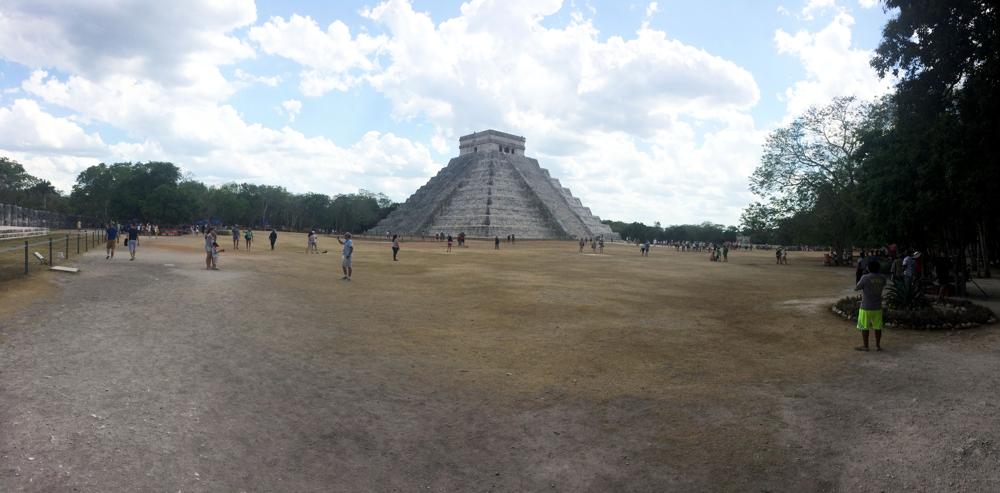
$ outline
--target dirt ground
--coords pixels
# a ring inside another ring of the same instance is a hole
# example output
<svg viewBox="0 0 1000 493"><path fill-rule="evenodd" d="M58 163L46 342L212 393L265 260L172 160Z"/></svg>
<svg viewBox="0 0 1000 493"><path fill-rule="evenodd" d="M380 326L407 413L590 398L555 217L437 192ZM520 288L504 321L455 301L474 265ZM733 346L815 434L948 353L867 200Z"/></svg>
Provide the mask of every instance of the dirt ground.
<svg viewBox="0 0 1000 493"><path fill-rule="evenodd" d="M999 491L1000 479L1000 331L995 325L955 332L886 331L883 353L852 351L860 341L851 324L831 314L828 305L851 289L853 270L822 267L818 254L790 253L788 266L775 266L771 252L733 252L728 263L710 263L706 255L655 247L647 259L630 246L611 245L605 255L579 254L573 242L519 242L514 246L475 242L448 255L442 242L406 242L396 263L386 242L358 241L353 282L341 281L339 247L330 237L320 240L321 255L305 255L302 235L281 234L278 251L265 251L263 231L253 253L225 251L218 271L205 271L200 237L143 239L135 263L121 249L113 262L96 253L72 259L82 270L78 275L48 273L0 285L0 491L318 491Z"/></svg>

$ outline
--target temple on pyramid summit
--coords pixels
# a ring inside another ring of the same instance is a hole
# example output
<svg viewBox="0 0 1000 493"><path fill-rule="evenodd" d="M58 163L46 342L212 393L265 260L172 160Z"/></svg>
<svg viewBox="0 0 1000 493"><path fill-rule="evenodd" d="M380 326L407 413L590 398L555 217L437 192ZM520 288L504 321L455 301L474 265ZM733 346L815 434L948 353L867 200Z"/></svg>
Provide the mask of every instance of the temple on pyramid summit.
<svg viewBox="0 0 1000 493"><path fill-rule="evenodd" d="M487 130L460 137L459 142L459 156L453 159L403 204L375 226L369 233L382 234L432 235L439 233L456 235L463 232L470 237L505 237L512 234L518 238L537 239L617 237L618 236L575 197L532 158L525 156L525 138L494 130Z"/></svg>

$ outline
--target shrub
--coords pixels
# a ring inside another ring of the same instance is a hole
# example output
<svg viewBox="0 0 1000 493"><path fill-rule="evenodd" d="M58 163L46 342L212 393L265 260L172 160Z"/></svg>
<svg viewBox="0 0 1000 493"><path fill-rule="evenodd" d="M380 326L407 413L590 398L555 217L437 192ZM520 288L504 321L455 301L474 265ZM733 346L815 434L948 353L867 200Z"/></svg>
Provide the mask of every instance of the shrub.
<svg viewBox="0 0 1000 493"><path fill-rule="evenodd" d="M916 310L924 308L930 305L917 283L913 283L902 280L896 280L890 285L886 291L885 300L888 307L900 310Z"/></svg>
<svg viewBox="0 0 1000 493"><path fill-rule="evenodd" d="M883 319L887 325L919 329L946 329L967 328L996 321L994 314L989 309L966 300L946 299L939 301L931 302L923 298L924 305L916 308L906 309L887 307L883 309ZM856 320L861 300L858 296L844 297L833 305L832 311L849 320Z"/></svg>

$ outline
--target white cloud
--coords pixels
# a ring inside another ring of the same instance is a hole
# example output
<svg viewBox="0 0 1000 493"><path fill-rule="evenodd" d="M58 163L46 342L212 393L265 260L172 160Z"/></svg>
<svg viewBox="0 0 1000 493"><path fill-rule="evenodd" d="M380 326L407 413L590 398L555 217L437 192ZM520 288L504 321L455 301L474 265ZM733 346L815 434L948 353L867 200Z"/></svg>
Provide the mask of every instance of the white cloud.
<svg viewBox="0 0 1000 493"><path fill-rule="evenodd" d="M76 123L66 118L56 117L42 110L36 101L29 99L17 99L8 107L0 107L0 149L11 151L46 153L67 153L77 155L93 155L103 150L105 144L97 133L87 133Z"/></svg>
<svg viewBox="0 0 1000 493"><path fill-rule="evenodd" d="M282 82L282 78L279 76L260 76L248 73L238 68L234 72L234 77L238 80L250 84L256 83L271 87L276 87Z"/></svg>
<svg viewBox="0 0 1000 493"><path fill-rule="evenodd" d="M287 115L289 123L293 122L301 111L302 107L301 101L295 100L294 99L290 100L282 101L281 106L285 114Z"/></svg>
<svg viewBox="0 0 1000 493"><path fill-rule="evenodd" d="M299 88L309 98L366 84L387 97L395 119L429 124L434 132L427 145L389 133L368 132L354 144L339 145L322 136L309 136L288 127L274 129L247 120L227 99L242 84L280 84L280 79L233 70L234 82L224 79L220 67L254 56L253 49L232 33L254 22L253 2L191 3L180 7L116 8L103 2L70 2L64 16L49 4L18 2L0 12L0 28L11 27L17 32L0 32L0 56L35 69L19 88L29 97L73 113L61 137L76 152L59 154L57 147L19 148L28 166L58 166L38 159L45 151L86 163L93 158L138 160L170 159L210 183L234 180L281 184L295 191L345 192L365 187L403 200L439 169L429 150L454 153L458 135L491 127L528 136L528 150L600 215L618 219L733 222L747 200L746 177L756 161L763 135L749 114L760 98L755 78L741 66L642 24L633 34L605 36L577 11L565 25L552 26L551 17L564 7L559 0L472 0L463 4L459 14L438 24L403 0L387 0L361 13L383 34L353 33L345 23L335 20L324 27L308 16L275 17L248 30L247 38L265 54L280 56L300 65ZM127 133L127 141L108 145L81 129L92 121L113 126ZM86 26L107 26L125 24L125 32L103 40L81 39ZM302 109L299 99L282 102L282 110L292 122ZM655 2L647 5L647 17L659 10ZM134 34L136 47L121 40Z"/></svg>
<svg viewBox="0 0 1000 493"><path fill-rule="evenodd" d="M254 0L220 0L214 3L195 0L180 0L168 2L97 2L86 0L6 0L0 12L0 57L31 67L51 67L97 80L109 74L157 81L161 85L186 92L189 97L221 98L230 94L233 89L217 67L254 56L253 50L229 32L254 22L256 17Z"/></svg>
<svg viewBox="0 0 1000 493"><path fill-rule="evenodd" d="M390 0L363 14L386 29L384 70L367 76L370 83L392 101L394 115L401 120L427 119L439 129L435 138L453 144L458 135L486 128L506 130L528 136L528 150L598 213L615 218L661 218L666 196L675 198L669 216L678 221L705 218L732 222L746 201L746 177L758 152L762 137L747 114L759 99L759 90L752 74L732 62L667 37L666 33L643 26L631 37L612 36L602 41L592 23L578 16L562 28L543 27L541 20L559 10L560 2L521 1L516 3L482 0L464 3L461 15L436 24L425 14L414 11L408 1ZM721 130L704 134L701 146L690 143L701 133L683 121L708 122ZM725 156L710 151L726 139L750 158ZM693 211L682 204L708 203L706 192L720 196L722 205ZM708 180L699 174L704 171L712 173ZM508 22L493 22L500 15Z"/></svg>
<svg viewBox="0 0 1000 493"><path fill-rule="evenodd" d="M815 18L815 15L831 9L836 9L836 0L808 0L801 13L803 18L807 20L811 20Z"/></svg>
<svg viewBox="0 0 1000 493"><path fill-rule="evenodd" d="M855 96L865 99L873 99L890 91L894 81L880 79L874 69L869 66L872 51L853 48L851 28L855 20L848 14L840 11L826 27L814 33L802 29L793 35L780 29L775 32L774 40L779 53L794 55L801 61L806 72L806 78L795 83L785 91L783 97L786 102L786 121L800 114L810 106L826 104L836 96Z"/></svg>
<svg viewBox="0 0 1000 493"><path fill-rule="evenodd" d="M645 16L647 19L651 17L659 11L658 2L653 1L649 3L646 8L645 12Z"/></svg>
<svg viewBox="0 0 1000 493"><path fill-rule="evenodd" d="M41 2L7 2L0 14L0 56L35 69L18 89L26 95L73 115L63 119L44 112L34 99L21 98L8 108L1 108L0 152L22 161L30 171L51 179L65 190L82 168L100 161L169 159L211 184L234 180L287 185L291 190L333 193L367 189L398 188L433 166L428 149L392 134L370 133L356 146L339 146L324 137L308 137L287 127L277 130L247 121L226 99L243 83L272 84L278 80L234 70L235 83L223 78L219 67L254 55L251 48L229 33L255 20L253 2L200 2L139 5L81 2L52 4ZM101 123L125 131L128 141L107 145L98 134L85 132L80 125ZM112 26L119 30L98 39L86 38L83 31ZM372 152L370 146L380 146L380 153ZM57 74L40 67L56 67Z"/></svg>
<svg viewBox="0 0 1000 493"><path fill-rule="evenodd" d="M97 164L106 147L100 136L95 132L88 133L78 123L67 118L57 117L44 111L35 100L18 98L9 107L0 107L0 156L6 156L23 163L31 174L50 180L58 189L69 191L76 175L87 166Z"/></svg>
<svg viewBox="0 0 1000 493"><path fill-rule="evenodd" d="M858 0L858 5L865 9L869 9L874 7L879 4L879 0Z"/></svg>
<svg viewBox="0 0 1000 493"><path fill-rule="evenodd" d="M264 53L277 54L295 61L307 69L300 74L300 87L307 96L319 96L331 90L346 91L360 80L359 75L375 70L376 66L369 57L383 40L363 33L352 38L349 27L339 20L330 24L325 31L321 30L317 22L308 16L292 15L288 20L278 17L272 18L264 24L250 29L249 38L259 44Z"/></svg>

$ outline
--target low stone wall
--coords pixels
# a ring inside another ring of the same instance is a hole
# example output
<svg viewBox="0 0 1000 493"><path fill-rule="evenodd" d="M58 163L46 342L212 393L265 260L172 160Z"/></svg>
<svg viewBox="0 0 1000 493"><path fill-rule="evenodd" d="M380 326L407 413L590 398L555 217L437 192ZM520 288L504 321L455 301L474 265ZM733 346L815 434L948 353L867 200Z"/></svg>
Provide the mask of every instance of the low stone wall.
<svg viewBox="0 0 1000 493"><path fill-rule="evenodd" d="M76 229L77 221L81 221L82 226L95 226L96 222L80 216L69 215L46 211L41 211L10 204L0 204L0 226L63 229Z"/></svg>

